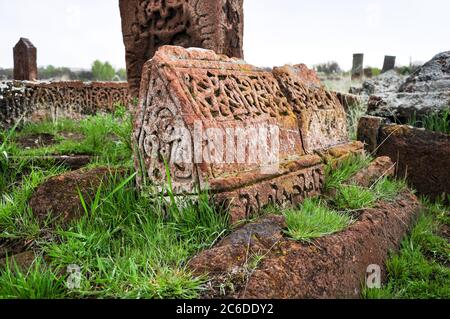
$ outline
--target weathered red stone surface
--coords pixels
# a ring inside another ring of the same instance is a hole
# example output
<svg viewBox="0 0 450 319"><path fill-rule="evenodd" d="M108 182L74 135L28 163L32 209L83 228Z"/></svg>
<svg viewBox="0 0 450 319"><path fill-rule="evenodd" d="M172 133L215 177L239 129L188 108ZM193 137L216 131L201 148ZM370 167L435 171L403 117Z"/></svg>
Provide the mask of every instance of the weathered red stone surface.
<svg viewBox="0 0 450 319"><path fill-rule="evenodd" d="M122 31L126 49L127 71L131 97L138 97L143 64L154 55L159 47L166 45L175 45L185 47L198 47L212 50L218 53L233 57L243 58L243 31L244 25L243 0L138 0L119 0L122 22Z"/></svg>
<svg viewBox="0 0 450 319"><path fill-rule="evenodd" d="M380 265L382 279L386 280L385 262L390 251L395 251L420 211L421 206L415 196L406 191L391 202L380 201L374 208L363 211L358 220L343 232L317 239L311 244L296 242L285 237L284 232L286 226L284 216L269 216L238 229L212 249L204 251L190 261L188 266L198 275L208 274L211 279L210 289L204 293L206 298L244 298L267 299L296 299L359 298L367 273L368 265ZM253 262L254 256L265 256L258 265Z"/></svg>
<svg viewBox="0 0 450 319"><path fill-rule="evenodd" d="M52 178L40 185L33 194L29 202L29 205L34 215L41 220L54 220L66 223L81 217L84 213L83 207L80 197L80 192L89 207L91 202L101 184L112 178L123 174L124 170L105 168L107 167L101 167L90 170L82 169L64 174Z"/></svg>
<svg viewBox="0 0 450 319"><path fill-rule="evenodd" d="M38 79L37 58L37 51L36 47L32 44L30 40L22 37L13 49L14 61L14 80L25 80L32 81Z"/></svg>
<svg viewBox="0 0 450 319"><path fill-rule="evenodd" d="M369 116L365 116L360 120L358 132L358 139L362 141L366 144L366 149L374 155L390 157L393 162L397 164L396 169L396 175L400 178L406 178L410 185L414 187L421 194L429 196L433 198L439 197L443 194L450 194L450 136L445 134L425 130L403 125L387 125L384 118Z"/></svg>
<svg viewBox="0 0 450 319"><path fill-rule="evenodd" d="M378 142L379 135L379 131L382 125L385 123L386 119L380 117L370 116L363 116L359 121L358 125L357 134L358 140L364 143L366 151L371 154L375 154L379 145L379 140Z"/></svg>
<svg viewBox="0 0 450 319"><path fill-rule="evenodd" d="M325 90L318 81L305 80L304 71L295 67L285 66L280 68L274 68L273 73L279 82L283 92L297 117L299 129L302 134L305 150L308 154L317 149L323 149L340 144L348 142L346 115L345 111L338 99L336 94Z"/></svg>
<svg viewBox="0 0 450 319"><path fill-rule="evenodd" d="M351 180L351 182L360 186L368 188L371 187L382 178L387 177L393 177L395 174L395 164L390 158L386 156L377 157L370 165L363 169L354 176Z"/></svg>
<svg viewBox="0 0 450 319"><path fill-rule="evenodd" d="M380 145L377 152L378 156L389 156L393 161L397 163L397 177L404 178L420 193L435 198L439 197L443 194L450 195L450 136L444 134L413 128L408 126L388 125L381 128L379 137Z"/></svg>
<svg viewBox="0 0 450 319"><path fill-rule="evenodd" d="M76 119L88 115L104 112L111 112L115 110L116 106L120 104L124 106L128 105L129 99L127 82L90 82L72 81L50 82L8 81L6 82L0 82L0 127L14 126L20 118L24 122L30 121L32 122L49 119L53 120L66 117Z"/></svg>
<svg viewBox="0 0 450 319"><path fill-rule="evenodd" d="M139 183L150 181L162 190L167 183L166 163L169 171L174 194L194 193L199 189L209 189L218 194L218 200L232 205L232 221L248 217L270 203L286 202L295 204L305 198L321 192L324 159L344 157L347 153L362 152L362 143L349 143L347 132L345 113L342 106L334 95L299 75L303 72L293 67L278 68L273 73L259 69L239 60L216 54L212 51L166 46L161 48L144 67L139 103L134 130L136 166L140 172Z"/></svg>

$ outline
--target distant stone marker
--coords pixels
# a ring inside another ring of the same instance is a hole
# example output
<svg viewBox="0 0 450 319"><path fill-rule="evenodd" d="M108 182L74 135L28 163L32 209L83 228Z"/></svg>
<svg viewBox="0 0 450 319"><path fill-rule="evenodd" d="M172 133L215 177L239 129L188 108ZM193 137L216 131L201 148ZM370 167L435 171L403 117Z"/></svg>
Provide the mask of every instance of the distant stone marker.
<svg viewBox="0 0 450 319"><path fill-rule="evenodd" d="M352 77L352 80L355 80L362 79L364 70L363 68L364 60L364 54L354 54L353 57Z"/></svg>
<svg viewBox="0 0 450 319"><path fill-rule="evenodd" d="M14 80L26 80L30 81L37 80L38 76L37 63L37 51L36 47L32 44L30 40L25 38L20 38L19 42L15 46L13 50L14 58Z"/></svg>
<svg viewBox="0 0 450 319"><path fill-rule="evenodd" d="M396 60L396 56L385 56L384 61L382 72L383 73L387 72L394 69L395 67Z"/></svg>
<svg viewBox="0 0 450 319"><path fill-rule="evenodd" d="M122 32L126 51L127 73L131 97L138 97L142 70L144 63L154 55L158 48L164 45L173 45L185 47L197 47L212 50L219 54L224 54L231 57L243 58L243 0L211 0L205 1L197 0L119 0L122 22Z"/></svg>

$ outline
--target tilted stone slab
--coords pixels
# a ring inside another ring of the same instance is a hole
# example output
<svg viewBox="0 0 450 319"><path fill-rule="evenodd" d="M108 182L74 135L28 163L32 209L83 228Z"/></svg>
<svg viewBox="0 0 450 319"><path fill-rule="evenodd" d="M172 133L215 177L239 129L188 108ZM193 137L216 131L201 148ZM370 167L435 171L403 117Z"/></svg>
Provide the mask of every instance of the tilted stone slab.
<svg viewBox="0 0 450 319"><path fill-rule="evenodd" d="M140 81L143 64L154 55L160 46L167 45L175 45L185 47L198 47L212 50L218 53L239 58L243 58L243 0L123 0L119 0L122 20L122 29L124 42L126 49L127 72L131 96L138 97Z"/></svg>
<svg viewBox="0 0 450 319"><path fill-rule="evenodd" d="M235 221L252 215L268 204L297 204L307 197L317 195L321 192L323 181L324 159L321 155L331 148L342 146L349 152L361 151L362 143L351 144L348 140L344 111L336 96L311 82L300 80L294 67L281 68L273 73L259 69L239 60L216 54L212 51L166 46L157 51L153 59L146 63L142 76L141 91L134 132L136 156L136 166L141 173L138 180L141 185L149 181L163 192L168 180L167 170L170 172L172 188L175 194L193 194L199 189L209 189L218 194L217 200L232 206L231 215Z"/></svg>
<svg viewBox="0 0 450 319"><path fill-rule="evenodd" d="M123 82L96 82L64 81L56 82L6 81L0 83L0 127L12 127L19 119L25 122L49 119L68 118L76 119L86 115L92 115L98 112L110 112L114 110L117 104L127 105L129 100L127 84Z"/></svg>

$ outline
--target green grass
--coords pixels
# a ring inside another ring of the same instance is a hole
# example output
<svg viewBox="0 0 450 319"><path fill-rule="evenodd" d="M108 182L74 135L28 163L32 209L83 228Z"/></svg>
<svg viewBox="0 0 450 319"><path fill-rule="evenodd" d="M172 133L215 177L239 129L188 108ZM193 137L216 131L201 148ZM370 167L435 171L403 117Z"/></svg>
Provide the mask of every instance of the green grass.
<svg viewBox="0 0 450 319"><path fill-rule="evenodd" d="M85 206L85 215L78 221L74 222L67 228L57 228L43 239L39 237L39 228L35 228L36 245L48 258L48 270L39 274L38 270L30 276L22 273L14 274L8 271L0 271L0 282L4 286L0 292L5 297L29 298L39 296L65 298L195 298L199 296L206 278L196 278L186 268L186 262L198 251L209 248L228 231L228 220L226 214L215 209L210 204L208 194L200 194L193 198L186 198L178 202L176 207L164 199L153 196L138 193L132 175L121 179L111 175L111 181L103 186L89 205ZM64 274L68 266L73 264L80 266L82 275L81 289L70 291L64 285L68 277ZM55 295L47 295L43 292L32 296L31 291L40 285L56 290ZM15 231L12 217L4 221L10 231ZM22 209L28 210L25 204Z"/></svg>
<svg viewBox="0 0 450 319"><path fill-rule="evenodd" d="M12 186L9 192L4 192L0 198L0 230L1 228L0 238L8 238L28 240L36 239L44 226L39 224L28 206L28 201L35 189L43 182L47 179L63 172L63 169L57 168L44 169L31 167L31 172L21 178L20 182Z"/></svg>
<svg viewBox="0 0 450 319"><path fill-rule="evenodd" d="M308 242L314 239L339 232L346 228L353 222L349 215L344 214L333 211L328 208L325 203L317 199L307 199L298 210L289 210L285 212L287 227L286 234L295 240Z"/></svg>
<svg viewBox="0 0 450 319"><path fill-rule="evenodd" d="M26 124L20 131L16 130L12 131L8 141L9 153L9 157L14 158L22 158L51 155L57 155L80 154L93 156L95 160L98 164L110 164L110 165L127 163L131 168L132 158L132 147L131 143L132 125L131 116L124 109L119 107L114 114L102 114L88 117L78 121L67 119L62 119L55 122L45 122ZM17 144L17 140L32 134L52 134L58 144L34 149L22 149ZM64 138L63 133L75 133L83 137L81 140L73 140Z"/></svg>
<svg viewBox="0 0 450 319"><path fill-rule="evenodd" d="M127 168L132 166L131 133L131 120L127 114L119 110L114 114L92 116L80 121L62 120L58 122L47 122L27 125L21 129L2 133L1 144L2 155L1 164L0 238L28 243L39 256L31 269L0 269L0 298L197 298L202 291L206 278L198 278L187 270L186 264L198 251L209 248L227 233L229 228L227 215L211 205L208 194L202 193L195 196L180 199L173 196L169 181L169 198L161 198L150 186L141 192L137 191L134 174L123 176L111 176L89 200L80 196L80 200L85 209L83 217L69 225L55 227L54 223L37 221L28 205L28 201L36 187L49 178L64 172L64 168L54 166L50 163L43 165L27 159L28 157L55 154L92 154L96 160L91 166L118 166ZM59 143L52 146L25 150L19 148L15 141L22 136L41 133L54 134ZM69 276L66 272L68 265L78 265L81 269L82 280L80 289L70 290L65 286ZM67 132L83 134L84 138L78 141L65 140L61 134Z"/></svg>
<svg viewBox="0 0 450 319"><path fill-rule="evenodd" d="M37 259L29 270L20 269L15 263L11 270L9 264L3 273L0 270L0 299L57 299L64 296L64 285L63 278L58 278L54 271L48 268L41 259Z"/></svg>
<svg viewBox="0 0 450 319"><path fill-rule="evenodd" d="M433 112L425 116L420 119L415 115L409 120L407 124L417 127L425 128L425 129L446 134L450 134L450 108L445 108L444 110L440 111Z"/></svg>
<svg viewBox="0 0 450 319"><path fill-rule="evenodd" d="M396 254L392 254L386 265L388 273L388 282L380 289L365 289L363 293L363 297L369 299L450 299L450 245L448 240L439 235L441 228L450 226L448 218L450 214L450 208L440 203L433 204L424 199L425 208L416 225L409 236L402 243L400 251Z"/></svg>
<svg viewBox="0 0 450 319"><path fill-rule="evenodd" d="M363 168L367 167L372 160L370 157L360 156L350 156L350 157L342 161L336 165L335 163L331 163L326 167L325 176L326 174L324 189L326 193L332 190L337 188L347 181Z"/></svg>
<svg viewBox="0 0 450 319"><path fill-rule="evenodd" d="M336 196L333 202L336 207L341 211L348 210L357 210L369 208L373 207L373 206L377 200L376 194L370 190L354 185L340 185L338 189Z"/></svg>
<svg viewBox="0 0 450 319"><path fill-rule="evenodd" d="M357 137L358 125L361 118L362 117L367 114L367 107L366 103L362 102L360 102L352 107L352 108L348 110L347 115L347 121L349 136L351 140L357 140Z"/></svg>

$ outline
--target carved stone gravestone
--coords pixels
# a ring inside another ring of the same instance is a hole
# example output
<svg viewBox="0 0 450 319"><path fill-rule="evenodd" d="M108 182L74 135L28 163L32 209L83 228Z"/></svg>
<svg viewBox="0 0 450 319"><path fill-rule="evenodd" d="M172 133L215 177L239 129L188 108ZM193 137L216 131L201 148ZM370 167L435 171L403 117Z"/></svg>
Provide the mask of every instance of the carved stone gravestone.
<svg viewBox="0 0 450 319"><path fill-rule="evenodd" d="M14 80L26 80L30 81L37 80L38 76L37 61L37 51L36 47L32 44L30 40L25 38L21 38L15 46L13 50L14 58Z"/></svg>
<svg viewBox="0 0 450 319"><path fill-rule="evenodd" d="M364 64L364 54L354 54L353 57L352 76L352 80L357 80L362 79L364 70L363 66Z"/></svg>
<svg viewBox="0 0 450 319"><path fill-rule="evenodd" d="M235 222L257 214L261 209L270 204L296 204L308 197L320 194L324 180L324 161L362 151L362 143L349 143L345 118L345 112L336 95L328 92L312 76L306 77L303 69L292 66L287 66L268 72L247 64L243 61L216 54L212 51L168 46L163 46L144 67L139 102L134 129L135 163L139 173L138 181L141 186L148 181L163 193L170 177L172 190L175 195L194 194L199 190L212 190L217 201L230 207L231 219Z"/></svg>
<svg viewBox="0 0 450 319"><path fill-rule="evenodd" d="M152 57L160 46L167 45L175 45L185 47L198 47L213 50L217 53L239 58L243 58L243 0L119 0L122 20L122 31L126 50L127 72L131 97L138 97L142 68L145 62Z"/></svg>
<svg viewBox="0 0 450 319"><path fill-rule="evenodd" d="M381 73L384 73L394 69L395 68L396 58L395 56L385 56L384 61L383 68Z"/></svg>

